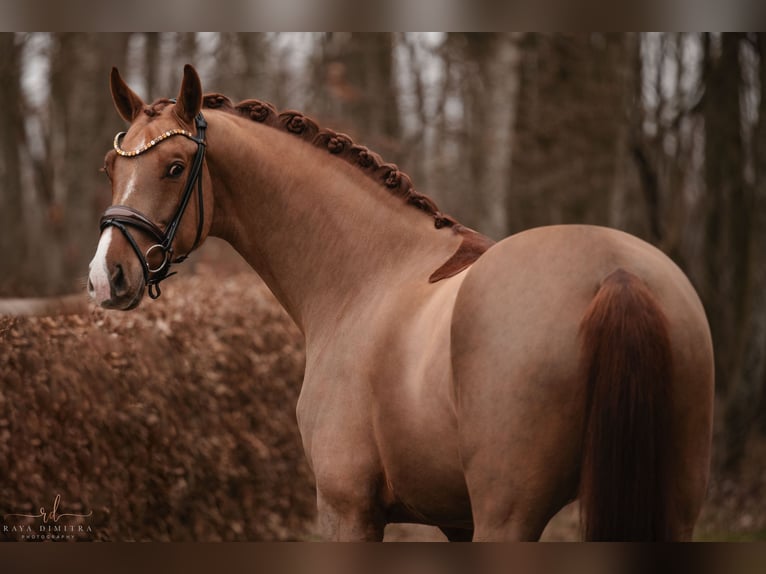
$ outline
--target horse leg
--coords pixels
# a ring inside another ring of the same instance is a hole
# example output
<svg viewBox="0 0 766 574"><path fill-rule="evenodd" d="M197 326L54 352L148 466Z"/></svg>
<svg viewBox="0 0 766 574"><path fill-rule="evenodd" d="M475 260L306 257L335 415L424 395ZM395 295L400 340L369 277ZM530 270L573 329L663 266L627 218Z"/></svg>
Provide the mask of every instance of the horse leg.
<svg viewBox="0 0 766 574"><path fill-rule="evenodd" d="M473 539L474 533L474 529L468 529L449 527L440 527L440 529L450 542L469 542Z"/></svg>
<svg viewBox="0 0 766 574"><path fill-rule="evenodd" d="M524 459L513 468L511 464L493 476L499 469L497 463L498 452L478 453L466 468L466 475L472 506L475 531L473 541L538 541L548 522L571 498L554 477L546 476L550 469ZM518 472L518 466L526 466L529 472ZM510 477L509 472L519 474L515 479Z"/></svg>
<svg viewBox="0 0 766 574"><path fill-rule="evenodd" d="M296 409L296 413L305 453L315 479L317 497L318 533L323 539L331 541L382 541L386 519L383 501L385 478L368 414L368 396L351 382L345 384L342 398L352 406L334 402L338 393L328 391L328 383L336 384L332 374L314 370L308 367Z"/></svg>
<svg viewBox="0 0 766 574"><path fill-rule="evenodd" d="M549 378L542 373L526 370L503 384L489 375L482 380L467 378L457 380L460 439L460 454L470 498L475 532L474 540L504 540L527 541L538 540L548 522L562 507L576 496L578 476L578 459L581 437L578 412L582 402L570 385Z"/></svg>
<svg viewBox="0 0 766 574"><path fill-rule="evenodd" d="M354 501L352 497L343 500L336 496L324 496L321 489L318 485L317 492L317 503L319 534L325 541L382 541L384 532L385 522L384 514L378 505L372 500L358 500Z"/></svg>

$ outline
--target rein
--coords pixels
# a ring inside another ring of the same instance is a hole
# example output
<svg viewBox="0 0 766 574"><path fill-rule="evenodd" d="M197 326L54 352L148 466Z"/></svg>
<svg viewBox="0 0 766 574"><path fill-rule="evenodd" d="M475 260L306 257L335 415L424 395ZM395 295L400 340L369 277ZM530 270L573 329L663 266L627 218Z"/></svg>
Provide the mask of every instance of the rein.
<svg viewBox="0 0 766 574"><path fill-rule="evenodd" d="M134 157L146 152L163 141L174 136L183 136L195 142L198 146L184 190L182 197L174 215L164 231L140 211L125 205L112 205L105 210L100 220L100 229L102 233L108 227L115 227L121 231L136 254L141 264L145 284L152 299L157 299L161 294L159 283L175 273L169 273L172 264L184 261L192 251L196 249L200 243L204 221L202 174L206 145L205 141L206 121L201 112L195 118L196 135L182 129L169 130L138 149L131 151L123 150L119 145L126 132L119 132L115 137L113 147L121 157ZM181 221L195 188L196 183L198 206L198 218L196 236L193 246L186 254L173 258L173 249L172 244ZM128 228L137 229L152 237L156 242L143 253ZM163 258L161 264L155 268L150 268L148 260L153 251L161 251Z"/></svg>

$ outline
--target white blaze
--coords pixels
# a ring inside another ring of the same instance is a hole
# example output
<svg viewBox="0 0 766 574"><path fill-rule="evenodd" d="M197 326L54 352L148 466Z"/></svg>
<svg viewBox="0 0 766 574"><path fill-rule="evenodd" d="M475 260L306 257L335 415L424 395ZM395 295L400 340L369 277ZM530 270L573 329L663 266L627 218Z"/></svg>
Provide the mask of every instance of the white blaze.
<svg viewBox="0 0 766 574"><path fill-rule="evenodd" d="M96 253L90 264L90 273L89 278L93 288L91 296L94 301L99 304L110 299L111 295L109 275L106 259L114 230L114 227L108 227L101 235Z"/></svg>
<svg viewBox="0 0 766 574"><path fill-rule="evenodd" d="M137 187L137 180L138 172L137 165L133 162L134 163L132 171L129 179L126 185L124 193L121 203L125 204L132 194L136 191Z"/></svg>
<svg viewBox="0 0 766 574"><path fill-rule="evenodd" d="M93 289L90 295L96 304L100 304L111 298L111 291L109 277L109 272L106 259L114 230L114 227L108 227L101 235L96 252L90 264L90 270L89 279ZM130 197L137 189L138 170L136 165L133 166L129 179L125 187L123 196L118 203L125 204Z"/></svg>

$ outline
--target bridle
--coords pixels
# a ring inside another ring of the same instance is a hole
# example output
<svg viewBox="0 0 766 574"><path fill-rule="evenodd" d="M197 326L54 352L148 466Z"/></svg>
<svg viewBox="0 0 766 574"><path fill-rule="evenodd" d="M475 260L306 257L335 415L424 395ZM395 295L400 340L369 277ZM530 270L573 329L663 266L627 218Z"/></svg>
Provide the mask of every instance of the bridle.
<svg viewBox="0 0 766 574"><path fill-rule="evenodd" d="M160 282L174 274L169 272L172 264L184 261L199 245L203 231L204 217L202 175L202 169L206 150L205 135L207 124L201 112L195 117L196 136L187 130L175 129L167 131L135 150L127 151L121 148L120 143L126 132L120 132L115 136L113 146L118 155L129 158L137 156L148 151L161 142L173 136L183 136L197 143L197 149L181 199L174 215L164 230L139 211L131 207L123 205L112 205L105 210L100 219L100 229L102 233L108 227L115 227L121 231L136 254L142 266L144 282L151 298L156 299L161 295ZM182 218L195 188L195 183L197 192L198 216L196 236L193 246L186 254L173 258L173 242ZM129 230L130 227L137 229L152 237L156 242L143 253ZM149 267L148 258L155 251L161 251L163 258L161 264L155 268Z"/></svg>

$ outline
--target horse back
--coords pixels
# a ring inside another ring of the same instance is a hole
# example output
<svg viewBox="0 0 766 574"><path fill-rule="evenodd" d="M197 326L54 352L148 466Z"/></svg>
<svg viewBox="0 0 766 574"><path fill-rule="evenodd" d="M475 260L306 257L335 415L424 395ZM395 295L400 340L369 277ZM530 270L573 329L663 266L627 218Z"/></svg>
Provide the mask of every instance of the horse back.
<svg viewBox="0 0 766 574"><path fill-rule="evenodd" d="M562 225L532 229L507 238L490 248L468 271L459 291L454 305L451 337L453 360L460 367L462 359L475 352L487 359L494 353L501 364L509 362L509 349L524 351L530 358L548 357L555 363L577 363L580 345L578 333L585 312L605 279L618 270L626 271L639 279L653 295L668 319L671 339L679 366L690 356L683 343L697 345L693 358L699 360L701 348L708 363L712 363L712 347L709 329L702 305L694 289L682 271L661 251L634 236L613 229L581 225Z"/></svg>

